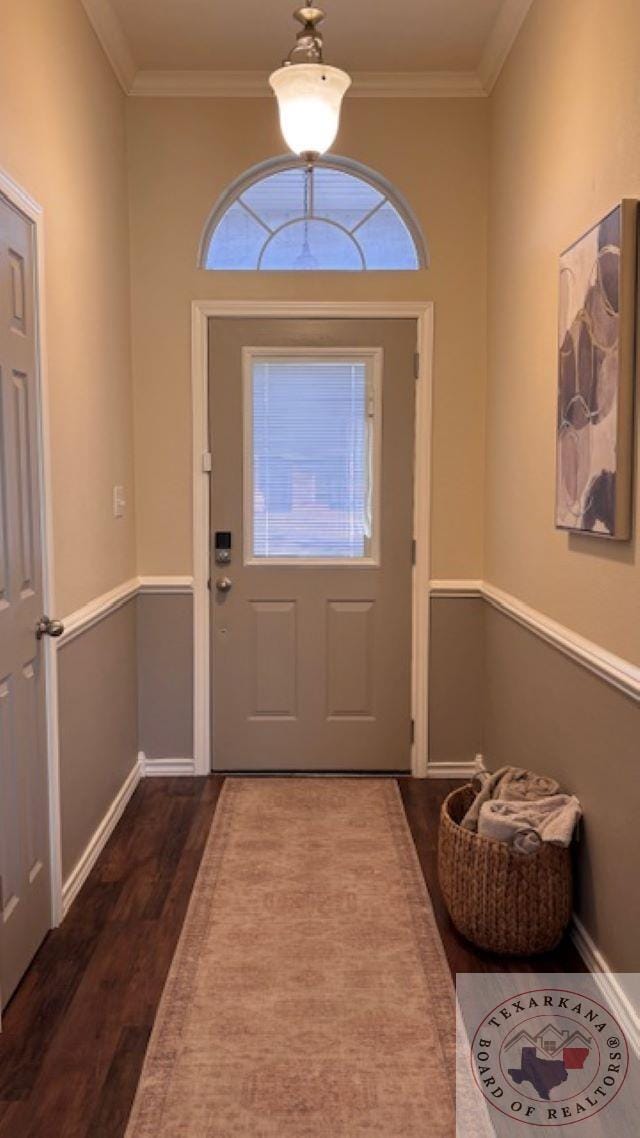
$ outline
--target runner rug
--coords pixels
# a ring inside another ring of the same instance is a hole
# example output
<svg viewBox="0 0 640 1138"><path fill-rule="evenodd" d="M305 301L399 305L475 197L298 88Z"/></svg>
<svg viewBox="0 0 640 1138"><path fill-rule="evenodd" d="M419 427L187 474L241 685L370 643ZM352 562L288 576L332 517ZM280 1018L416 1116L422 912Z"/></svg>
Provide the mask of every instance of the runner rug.
<svg viewBox="0 0 640 1138"><path fill-rule="evenodd" d="M427 1138L452 1138L454 1131L455 1022L452 984L395 780L236 778L225 781L180 939L163 994L127 1132L127 1138Z"/></svg>

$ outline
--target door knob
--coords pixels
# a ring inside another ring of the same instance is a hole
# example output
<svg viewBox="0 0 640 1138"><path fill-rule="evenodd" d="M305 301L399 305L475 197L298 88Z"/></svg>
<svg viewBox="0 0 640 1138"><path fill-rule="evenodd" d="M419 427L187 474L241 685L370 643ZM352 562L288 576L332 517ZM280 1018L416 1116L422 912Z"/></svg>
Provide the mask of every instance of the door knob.
<svg viewBox="0 0 640 1138"><path fill-rule="evenodd" d="M36 629L36 637L39 641L45 635L56 638L61 636L64 631L64 626L60 620L52 619L45 615L37 622Z"/></svg>
<svg viewBox="0 0 640 1138"><path fill-rule="evenodd" d="M232 582L230 578L226 576L222 576L215 579L215 586L218 592L223 593L227 593L232 587Z"/></svg>

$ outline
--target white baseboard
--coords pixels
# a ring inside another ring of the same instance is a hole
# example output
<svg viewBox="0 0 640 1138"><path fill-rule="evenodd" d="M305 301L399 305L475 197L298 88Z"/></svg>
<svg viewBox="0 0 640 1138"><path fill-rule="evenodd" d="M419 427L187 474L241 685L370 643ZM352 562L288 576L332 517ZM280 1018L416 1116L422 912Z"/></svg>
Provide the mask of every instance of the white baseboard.
<svg viewBox="0 0 640 1138"><path fill-rule="evenodd" d="M64 919L115 828L142 777L165 776L193 776L195 772L195 764L193 758L148 759L143 752L139 752L137 760L89 841L79 860L62 886L62 918Z"/></svg>
<svg viewBox="0 0 640 1138"><path fill-rule="evenodd" d="M481 772L485 772L484 755L477 753L473 761L466 760L446 762L433 762L428 764L426 777L432 779L461 779L470 780Z"/></svg>
<svg viewBox="0 0 640 1138"><path fill-rule="evenodd" d="M437 762L429 763L427 767L426 776L429 779L460 779L471 780L479 769L474 761L464 761L454 762Z"/></svg>
<svg viewBox="0 0 640 1138"><path fill-rule="evenodd" d="M137 760L92 836L79 860L62 886L62 916L65 917L119 821L140 780L142 773L140 764Z"/></svg>
<svg viewBox="0 0 640 1138"><path fill-rule="evenodd" d="M571 937L587 968L592 974L607 1004L618 1020L636 1057L640 1058L640 1011L634 1007L619 978L619 974L615 974L578 917L574 914L571 932Z"/></svg>
<svg viewBox="0 0 640 1138"><path fill-rule="evenodd" d="M195 776L195 762L193 758L184 757L174 758L148 758L143 752L139 752L139 762L143 777L170 777Z"/></svg>

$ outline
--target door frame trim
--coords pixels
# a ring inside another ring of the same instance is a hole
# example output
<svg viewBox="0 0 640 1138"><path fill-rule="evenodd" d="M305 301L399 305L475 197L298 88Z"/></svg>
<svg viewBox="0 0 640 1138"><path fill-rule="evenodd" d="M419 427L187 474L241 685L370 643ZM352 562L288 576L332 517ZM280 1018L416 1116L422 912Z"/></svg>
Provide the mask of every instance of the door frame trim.
<svg viewBox="0 0 640 1138"><path fill-rule="evenodd" d="M56 613L54 572L51 440L45 294L45 221L43 207L4 170L0 167L0 193L33 224L35 248L34 268L35 272L36 370L38 397L38 461L44 610L49 613ZM45 684L46 745L47 751L49 843L51 903L50 924L54 928L62 921L62 878L59 747L58 686L56 643L49 636L41 641L44 660Z"/></svg>
<svg viewBox="0 0 640 1138"><path fill-rule="evenodd" d="M432 446L433 330L434 305L432 301L345 302L289 301L251 301L194 300L192 304L192 472L193 476L194 642L194 754L196 774L207 775L213 767L211 728L212 707L210 683L211 657L209 571L209 463L206 456L210 454L209 431L208 320L213 317L261 318L392 319L415 319L417 332L418 374L416 378L414 489L414 516L413 529L416 545L412 582L412 715L414 722L414 738L411 756L411 770L414 777L426 778L428 769L428 706L430 531L432 484Z"/></svg>

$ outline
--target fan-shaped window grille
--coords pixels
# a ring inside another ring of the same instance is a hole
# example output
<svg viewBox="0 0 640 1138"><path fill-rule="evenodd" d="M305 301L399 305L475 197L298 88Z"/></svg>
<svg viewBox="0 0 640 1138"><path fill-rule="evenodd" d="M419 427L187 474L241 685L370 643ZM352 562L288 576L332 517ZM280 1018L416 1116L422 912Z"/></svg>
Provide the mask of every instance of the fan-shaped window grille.
<svg viewBox="0 0 640 1138"><path fill-rule="evenodd" d="M425 242L408 206L392 188L375 173L353 162L333 157L310 166L290 159L281 159L255 167L231 186L213 210L203 238L200 265L208 270L265 270L310 271L417 270L428 265Z"/></svg>

